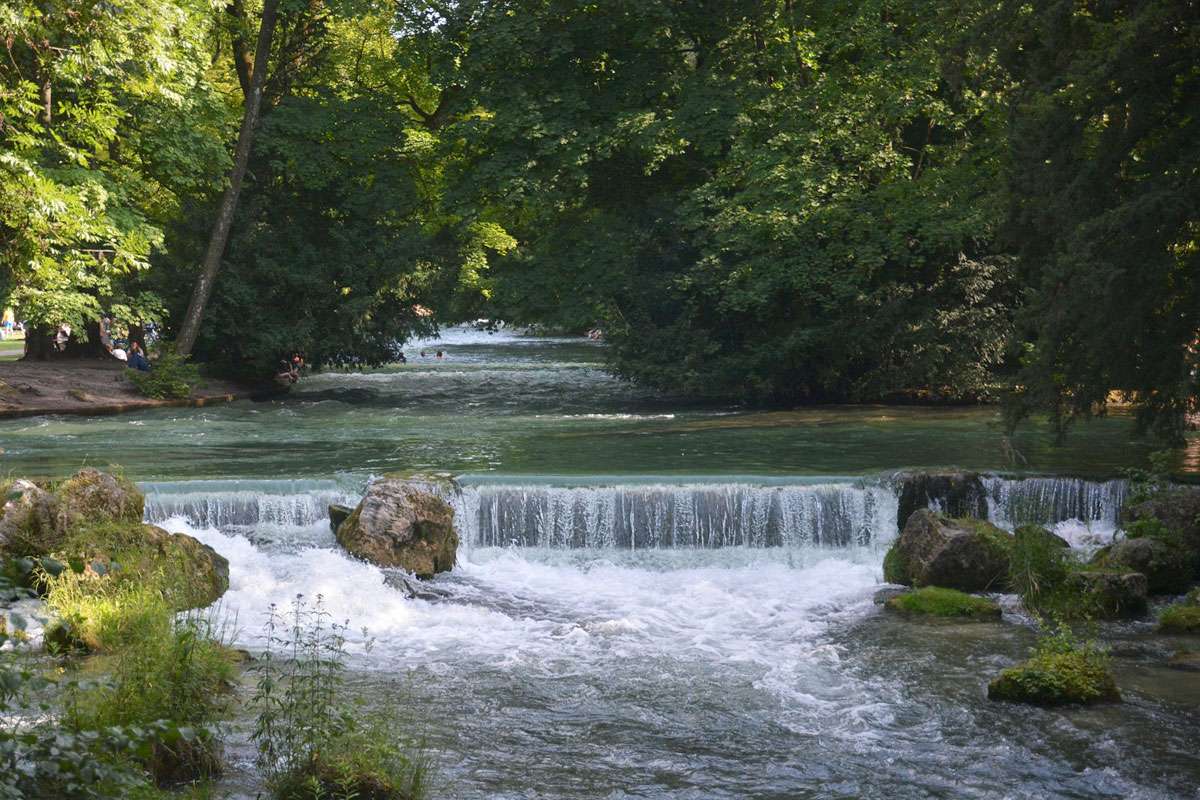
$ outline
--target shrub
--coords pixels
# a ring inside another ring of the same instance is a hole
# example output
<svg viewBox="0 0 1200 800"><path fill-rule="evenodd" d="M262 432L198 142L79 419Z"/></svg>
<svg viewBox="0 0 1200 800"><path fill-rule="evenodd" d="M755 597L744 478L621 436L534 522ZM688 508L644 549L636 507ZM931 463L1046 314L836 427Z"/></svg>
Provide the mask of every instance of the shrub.
<svg viewBox="0 0 1200 800"><path fill-rule="evenodd" d="M298 595L286 619L272 605L266 625L266 650L258 664L259 678L253 703L258 713L253 738L258 748L258 763L276 800L353 797L359 800L423 800L428 794L429 764L419 745L397 739L396 708L385 704L368 713L345 693L344 676L346 626L333 623L318 599L312 608Z"/></svg>
<svg viewBox="0 0 1200 800"><path fill-rule="evenodd" d="M1010 583L1021 598L1025 608L1032 613L1041 615L1086 616L1087 609L1080 605L1081 599L1068 589L1067 580L1073 566L1069 551L1057 544L1042 530L1033 526L1023 526L1014 533L1010 559Z"/></svg>
<svg viewBox="0 0 1200 800"><path fill-rule="evenodd" d="M1043 632L1030 659L1004 671L988 685L989 699L1049 706L1120 701L1120 693L1109 671L1109 658L1091 642L1079 643L1068 626L1060 621L1056 630Z"/></svg>
<svg viewBox="0 0 1200 800"><path fill-rule="evenodd" d="M955 590L938 587L926 587L891 598L887 601L886 607L890 610L909 615L922 616L931 616L982 621L1000 619L1001 610L998 604L989 599L978 597Z"/></svg>
<svg viewBox="0 0 1200 800"><path fill-rule="evenodd" d="M132 369L127 369L126 374L143 395L156 399L182 399L190 397L195 388L203 384L198 368L187 361L189 357L178 354L172 345L165 344L160 347L158 356L149 372L143 372Z"/></svg>
<svg viewBox="0 0 1200 800"><path fill-rule="evenodd" d="M1181 603L1167 607L1160 613L1157 631L1163 633L1200 633L1200 606Z"/></svg>

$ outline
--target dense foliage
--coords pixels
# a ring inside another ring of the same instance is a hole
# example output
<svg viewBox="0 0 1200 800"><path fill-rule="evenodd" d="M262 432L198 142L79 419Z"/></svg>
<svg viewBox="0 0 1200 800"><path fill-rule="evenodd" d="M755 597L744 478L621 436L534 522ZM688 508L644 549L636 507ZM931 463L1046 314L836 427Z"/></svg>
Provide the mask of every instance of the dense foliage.
<svg viewBox="0 0 1200 800"><path fill-rule="evenodd" d="M1101 410L1115 391L1141 403L1144 422L1173 439L1195 405L1200 296L1197 10L1194 0L1062 0L1034 5L958 0L931 7L898 0L692 0L459 0L298 0L281 4L259 126L230 241L195 353L230 370L261 376L296 351L314 365L370 365L390 360L403 340L443 322L484 316L572 329L603 327L617 371L657 388L698 396L763 402L1009 396L1012 419L1049 410L1060 424ZM242 101L259 6L252 1L166 3L17 4L0 15L11 58L1 64L0 262L11 301L33 322L81 326L100 312L177 327L208 239Z"/></svg>

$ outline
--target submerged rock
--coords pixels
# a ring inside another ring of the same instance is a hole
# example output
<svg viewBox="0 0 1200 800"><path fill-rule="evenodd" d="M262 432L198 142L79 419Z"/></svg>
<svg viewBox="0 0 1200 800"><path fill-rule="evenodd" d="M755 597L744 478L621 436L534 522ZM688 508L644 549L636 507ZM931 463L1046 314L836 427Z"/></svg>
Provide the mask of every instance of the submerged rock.
<svg viewBox="0 0 1200 800"><path fill-rule="evenodd" d="M873 596L873 603L876 605L884 605L889 601L895 598L913 592L913 588L886 587L876 591Z"/></svg>
<svg viewBox="0 0 1200 800"><path fill-rule="evenodd" d="M988 699L1046 706L1119 702L1121 695L1112 676L1109 672L1104 659L1094 652L1078 651L1040 654L1020 664L1005 670L988 685Z"/></svg>
<svg viewBox="0 0 1200 800"><path fill-rule="evenodd" d="M951 589L930 586L899 594L887 600L884 604L887 610L909 617L933 617L975 622L994 621L1001 619L1001 608L995 601Z"/></svg>
<svg viewBox="0 0 1200 800"><path fill-rule="evenodd" d="M459 540L453 524L453 510L426 482L404 478L384 478L371 484L359 505L336 531L336 539L351 554L382 567L402 568L422 578L453 569Z"/></svg>
<svg viewBox="0 0 1200 800"><path fill-rule="evenodd" d="M968 517L986 519L988 510L986 490L979 474L967 472L916 472L897 475L899 500L897 520L899 526L903 527L914 512L935 507L949 517L956 518Z"/></svg>
<svg viewBox="0 0 1200 800"><path fill-rule="evenodd" d="M1196 672L1200 672L1200 653L1192 652L1179 652L1174 655L1168 660L1167 665L1169 668L1183 671Z"/></svg>
<svg viewBox="0 0 1200 800"><path fill-rule="evenodd" d="M1091 563L1100 568L1142 573L1146 576L1148 593L1152 595L1167 594L1176 594L1186 591L1191 582L1192 573L1189 553L1183 548L1157 538L1144 537L1132 539L1124 539L1099 551L1094 557Z"/></svg>
<svg viewBox="0 0 1200 800"><path fill-rule="evenodd" d="M1079 597L1079 606L1092 616L1109 619L1136 617L1145 614L1147 606L1147 582L1144 574L1117 570L1087 570L1068 574L1065 583L1068 591Z"/></svg>
<svg viewBox="0 0 1200 800"><path fill-rule="evenodd" d="M884 559L884 577L888 582L914 586L937 586L970 592L1002 589L1007 585L1011 544L1011 535L982 520L968 519L950 519L931 511L922 509L912 513L899 537Z"/></svg>

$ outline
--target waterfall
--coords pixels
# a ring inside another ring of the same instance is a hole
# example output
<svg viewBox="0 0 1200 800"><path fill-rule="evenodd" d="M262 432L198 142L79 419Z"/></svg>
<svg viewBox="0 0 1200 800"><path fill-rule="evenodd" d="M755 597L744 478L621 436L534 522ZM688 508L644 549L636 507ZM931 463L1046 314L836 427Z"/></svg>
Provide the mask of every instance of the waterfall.
<svg viewBox="0 0 1200 800"><path fill-rule="evenodd" d="M278 527L306 527L328 522L328 507L330 503L356 505L361 496L361 491L353 491L333 480L197 480L179 482L143 483L142 488L146 496L145 520L151 523L160 523L174 516L186 517L196 527L224 529L268 525Z"/></svg>
<svg viewBox="0 0 1200 800"><path fill-rule="evenodd" d="M1092 481L1078 478L1060 477L1033 477L1016 479L989 476L982 478L986 493L989 520L999 526L1010 530L1024 524L1051 525L1065 521L1076 520L1086 525L1113 531L1119 524L1120 513L1128 490L1128 482L1124 480Z"/></svg>
<svg viewBox="0 0 1200 800"><path fill-rule="evenodd" d="M888 488L858 484L771 486L731 484L636 485L559 487L536 485L500 485L466 486L454 500L460 535L466 543L482 546L528 546L558 548L645 548L749 546L849 546L889 540L895 535L896 498Z"/></svg>
<svg viewBox="0 0 1200 800"><path fill-rule="evenodd" d="M446 484L429 485L453 506L460 536L465 546L567 548L675 548L857 546L887 543L897 535L901 485L883 476L877 480L829 479L822 483L616 483L561 486L542 483L479 483L448 489ZM328 505L357 505L363 487L336 480L201 480L145 484L147 522L157 523L180 516L196 527L251 532L256 540L299 544L329 540ZM988 520L1008 530L1027 523L1054 526L1076 520L1095 535L1116 529L1127 489L1125 480L1097 481L1059 477L1015 478L967 475L985 501ZM944 499L930 494L927 505L937 509Z"/></svg>

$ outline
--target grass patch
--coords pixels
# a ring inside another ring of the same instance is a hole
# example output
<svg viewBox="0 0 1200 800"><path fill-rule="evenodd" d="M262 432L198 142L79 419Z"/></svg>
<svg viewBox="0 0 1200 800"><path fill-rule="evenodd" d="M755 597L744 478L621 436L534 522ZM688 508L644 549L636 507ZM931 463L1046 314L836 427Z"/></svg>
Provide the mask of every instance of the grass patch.
<svg viewBox="0 0 1200 800"><path fill-rule="evenodd" d="M1108 656L1092 643L1079 643L1066 625L1060 622L1057 631L1046 633L1040 638L1031 659L1005 670L988 685L989 699L1045 706L1053 706L1120 701L1120 693L1110 672Z"/></svg>
<svg viewBox="0 0 1200 800"><path fill-rule="evenodd" d="M927 616L981 621L994 620L1001 618L1001 608L991 599L978 597L955 590L938 587L925 587L890 599L886 603L887 609L911 616Z"/></svg>

